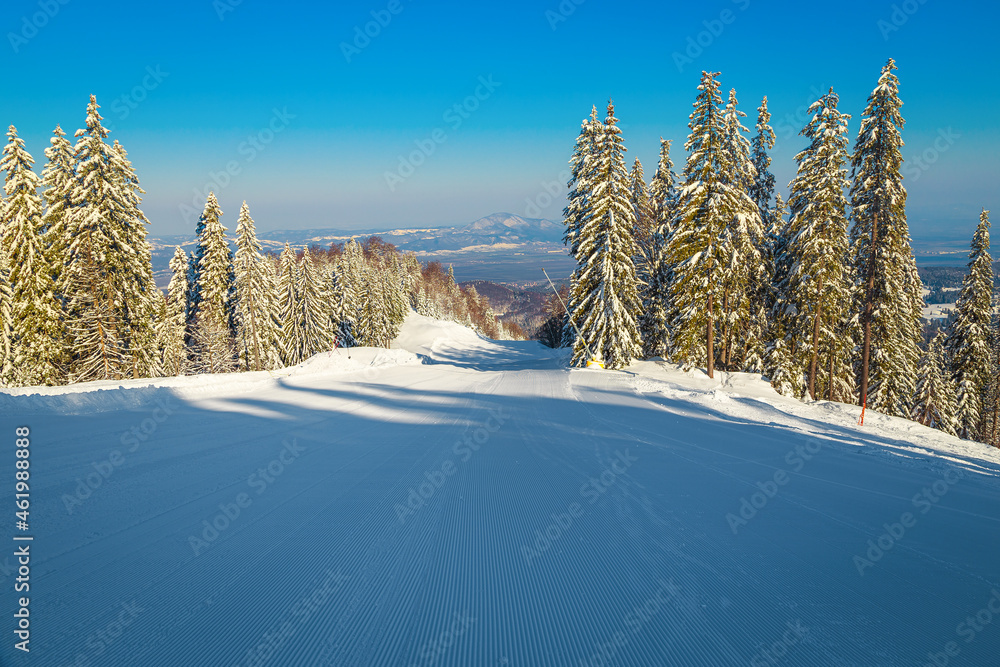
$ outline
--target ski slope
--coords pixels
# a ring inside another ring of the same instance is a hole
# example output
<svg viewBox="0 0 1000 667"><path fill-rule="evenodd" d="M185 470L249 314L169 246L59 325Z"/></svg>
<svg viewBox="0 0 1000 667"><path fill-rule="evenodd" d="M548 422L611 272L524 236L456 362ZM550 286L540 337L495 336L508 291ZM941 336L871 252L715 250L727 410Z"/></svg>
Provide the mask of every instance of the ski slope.
<svg viewBox="0 0 1000 667"><path fill-rule="evenodd" d="M392 350L341 350L282 371L4 391L0 396L0 423L10 439L2 479L13 479L13 427L28 425L32 436L31 653L14 649L13 546L0 551L3 619L0 665L70 666L453 665L995 665L1000 659L1000 450L955 439L906 421L869 413L860 428L854 406L780 398L758 376L720 374L715 380L665 364L641 361L625 372L567 370L565 356L534 343L490 342L459 326L410 315ZM13 506L13 480L0 486L7 506ZM14 531L12 516L2 524L8 546Z"/></svg>

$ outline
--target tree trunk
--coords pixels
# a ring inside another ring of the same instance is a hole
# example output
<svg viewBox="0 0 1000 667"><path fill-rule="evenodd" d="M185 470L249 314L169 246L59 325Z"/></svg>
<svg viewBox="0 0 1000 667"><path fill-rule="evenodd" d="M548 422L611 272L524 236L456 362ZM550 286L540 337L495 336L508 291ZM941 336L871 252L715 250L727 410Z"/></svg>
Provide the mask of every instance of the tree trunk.
<svg viewBox="0 0 1000 667"><path fill-rule="evenodd" d="M834 383L833 379L834 367L834 346L831 340L831 344L829 347L829 364L828 387L828 400L832 402L834 399Z"/></svg>

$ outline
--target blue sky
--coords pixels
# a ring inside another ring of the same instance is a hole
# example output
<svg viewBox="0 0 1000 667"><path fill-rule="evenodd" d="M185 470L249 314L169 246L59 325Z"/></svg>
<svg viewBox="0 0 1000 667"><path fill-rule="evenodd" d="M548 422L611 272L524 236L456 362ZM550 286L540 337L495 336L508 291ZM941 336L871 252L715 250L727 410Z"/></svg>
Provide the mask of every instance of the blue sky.
<svg viewBox="0 0 1000 667"><path fill-rule="evenodd" d="M652 175L660 136L674 139L674 162L681 169L686 126L701 69L719 70L724 93L734 86L751 130L761 97L767 94L778 138L773 170L783 191L793 175L807 103L833 85L855 136L864 104L887 57L896 58L904 107L909 221L915 241L970 238L981 208L998 206L1000 135L996 124L998 55L994 32L1000 12L993 3L893 2L781 3L758 0L721 0L697 3L617 3L600 0L465 3L410 0L333 3L248 0L177 0L171 3L8 0L2 21L6 87L0 102L0 122L16 125L39 164L57 122L70 134L83 125L88 96L95 93L113 137L125 144L147 194L143 203L154 235L191 233L190 209L208 186L216 191L231 229L241 201L247 199L260 229L334 227L345 229L464 223L499 210L559 219L563 198L536 210L529 203L546 204L545 183L561 182L581 118L613 96L631 161L637 155ZM411 174L399 163L423 146ZM387 184L386 172L407 176ZM355 39L366 27L374 37Z"/></svg>

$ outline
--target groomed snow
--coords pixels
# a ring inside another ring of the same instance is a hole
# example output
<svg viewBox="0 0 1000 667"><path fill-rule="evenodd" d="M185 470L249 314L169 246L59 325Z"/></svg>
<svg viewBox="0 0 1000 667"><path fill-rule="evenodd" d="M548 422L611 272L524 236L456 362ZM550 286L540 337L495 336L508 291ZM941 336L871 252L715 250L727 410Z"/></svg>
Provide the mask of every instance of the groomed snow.
<svg viewBox="0 0 1000 667"><path fill-rule="evenodd" d="M1000 653L1000 602L1000 450L956 439L910 422L868 412L861 428L856 406L787 400L754 375L719 373L715 379L659 362L641 362L622 372L565 369L566 354L532 343L492 342L456 325L410 315L392 350L356 349L323 354L284 371L13 390L0 392L0 421L11 439L15 424L32 429L31 654L13 649L14 557L0 555L7 623L0 653L2 665L214 666L257 665L991 665ZM10 455L5 478L13 480L14 456ZM3 525L10 545L13 517Z"/></svg>

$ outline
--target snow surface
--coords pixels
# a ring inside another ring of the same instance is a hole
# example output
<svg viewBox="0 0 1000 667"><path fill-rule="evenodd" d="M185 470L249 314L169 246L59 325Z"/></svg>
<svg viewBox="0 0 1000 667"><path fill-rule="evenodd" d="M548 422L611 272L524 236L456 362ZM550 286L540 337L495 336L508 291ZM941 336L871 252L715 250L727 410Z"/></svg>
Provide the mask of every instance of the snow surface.
<svg viewBox="0 0 1000 667"><path fill-rule="evenodd" d="M457 325L410 315L392 350L339 350L276 373L233 374L0 392L0 421L12 439L15 424L32 428L31 655L13 649L14 557L0 554L5 624L1 665L700 665L916 665L950 649L947 665L995 665L1000 651L1000 615L987 610L1000 585L1000 451L870 411L859 428L857 407L823 402L807 404L779 396L759 376L719 373L715 379L660 362L639 362L623 372L565 369L566 355L534 343L490 342ZM745 524L733 524L744 499L759 506ZM13 455L3 476L13 480Z"/></svg>

